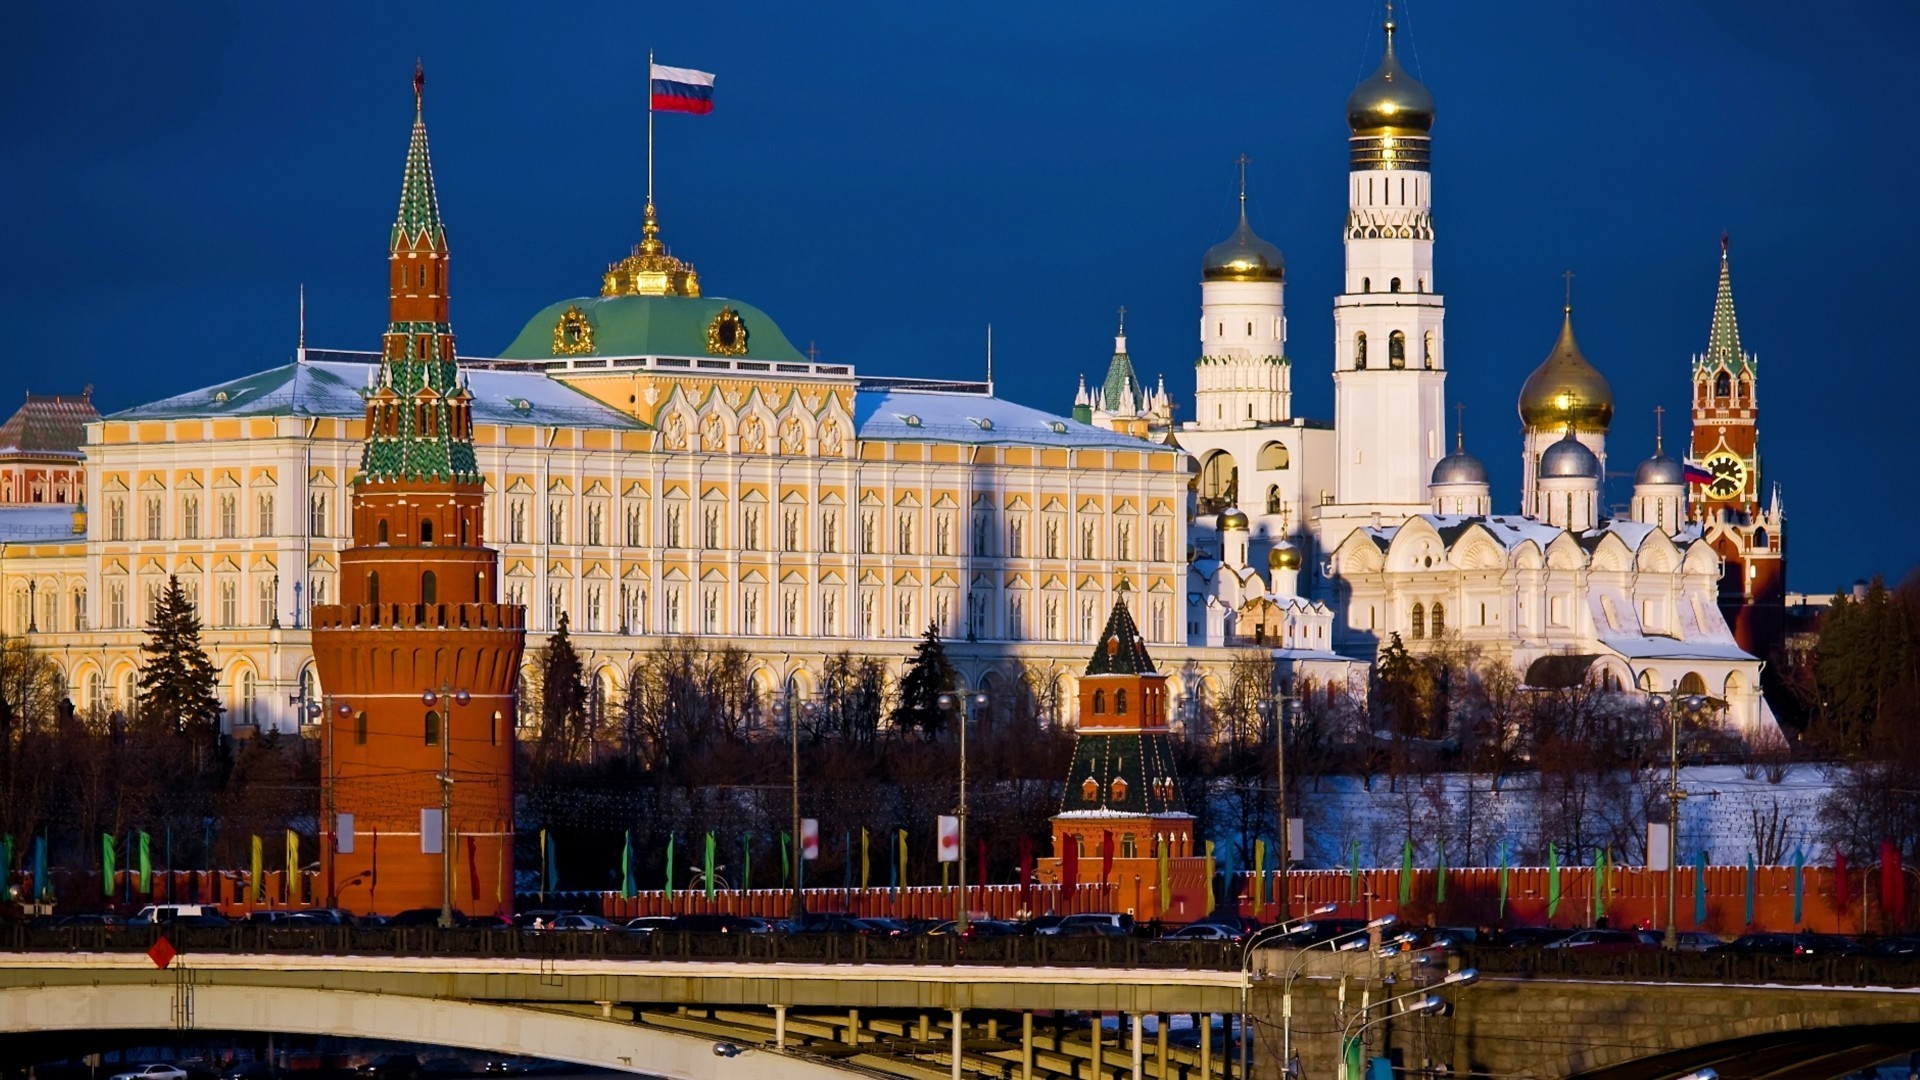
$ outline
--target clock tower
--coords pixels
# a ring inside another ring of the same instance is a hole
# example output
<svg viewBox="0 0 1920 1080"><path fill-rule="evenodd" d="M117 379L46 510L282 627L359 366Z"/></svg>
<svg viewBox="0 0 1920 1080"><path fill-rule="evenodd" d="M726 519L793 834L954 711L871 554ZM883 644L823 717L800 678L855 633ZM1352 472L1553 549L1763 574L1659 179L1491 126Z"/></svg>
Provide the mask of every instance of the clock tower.
<svg viewBox="0 0 1920 1080"><path fill-rule="evenodd" d="M1723 560L1720 606L1741 647L1763 659L1770 659L1784 638L1785 551L1784 518L1777 489L1763 490L1758 442L1757 363L1741 346L1731 289L1727 238L1723 235L1719 279L1707 350L1693 360L1692 440L1688 487L1690 514Z"/></svg>

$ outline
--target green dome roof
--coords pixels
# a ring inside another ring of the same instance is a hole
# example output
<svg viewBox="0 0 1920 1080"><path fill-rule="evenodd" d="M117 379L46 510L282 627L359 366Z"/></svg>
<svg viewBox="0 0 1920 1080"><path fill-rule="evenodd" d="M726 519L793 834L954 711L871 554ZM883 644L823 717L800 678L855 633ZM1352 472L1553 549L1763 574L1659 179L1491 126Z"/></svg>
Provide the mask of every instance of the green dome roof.
<svg viewBox="0 0 1920 1080"><path fill-rule="evenodd" d="M583 297L559 301L537 312L500 356L504 359L548 360L573 356L620 357L648 356L717 357L798 363L807 363L769 316L753 305L720 297L699 297L625 295L609 297ZM731 311L746 332L745 351L710 348L710 332L725 311ZM572 348L557 348L562 342L561 327L572 309L577 309L591 334L574 330L564 339L574 343Z"/></svg>

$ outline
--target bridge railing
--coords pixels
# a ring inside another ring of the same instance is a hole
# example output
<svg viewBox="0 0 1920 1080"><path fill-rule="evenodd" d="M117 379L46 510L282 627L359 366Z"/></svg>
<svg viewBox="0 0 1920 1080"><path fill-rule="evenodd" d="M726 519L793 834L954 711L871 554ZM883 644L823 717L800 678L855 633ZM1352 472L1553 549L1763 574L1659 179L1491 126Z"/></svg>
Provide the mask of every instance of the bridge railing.
<svg viewBox="0 0 1920 1080"><path fill-rule="evenodd" d="M679 962L701 961L1032 966L1075 966L1238 971L1240 950L1230 943L1113 937L1002 936L961 939L950 936L891 937L835 934L703 934L672 932L484 930L480 929L235 926L231 927L111 928L93 926L36 928L18 924L0 929L0 952L145 952L164 934L170 946L186 958L194 954L274 954L515 958L568 958Z"/></svg>
<svg viewBox="0 0 1920 1080"><path fill-rule="evenodd" d="M1468 950L1462 965L1476 967L1483 975L1555 979L1848 986L1920 987L1920 959L1899 957L1774 955L1648 951L1597 953L1577 948L1540 948L1524 949L1484 947Z"/></svg>

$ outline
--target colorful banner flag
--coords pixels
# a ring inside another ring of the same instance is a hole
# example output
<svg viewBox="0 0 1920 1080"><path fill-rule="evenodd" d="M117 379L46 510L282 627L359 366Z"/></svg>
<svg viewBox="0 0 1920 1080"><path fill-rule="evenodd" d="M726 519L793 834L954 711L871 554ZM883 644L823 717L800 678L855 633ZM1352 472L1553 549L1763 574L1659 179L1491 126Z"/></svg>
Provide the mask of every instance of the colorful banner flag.
<svg viewBox="0 0 1920 1080"><path fill-rule="evenodd" d="M538 843L539 847L539 890L541 902L545 904L548 887L548 856L549 850L548 831L544 828L539 831ZM669 879L671 874L669 870Z"/></svg>
<svg viewBox="0 0 1920 1080"><path fill-rule="evenodd" d="M620 894L622 899L631 899L635 893L635 884L632 864L633 860L632 835L630 829L624 831L623 848L621 856L621 883Z"/></svg>
<svg viewBox="0 0 1920 1080"><path fill-rule="evenodd" d="M1794 853L1793 865L1794 869L1793 884L1793 922L1797 928L1803 921L1804 875L1805 858L1803 850L1797 847Z"/></svg>
<svg viewBox="0 0 1920 1080"><path fill-rule="evenodd" d="M1880 847L1881 863L1881 902L1883 918L1889 920L1897 927L1904 925L1905 903L1905 881L1901 858L1896 844L1890 840L1883 840Z"/></svg>
<svg viewBox="0 0 1920 1080"><path fill-rule="evenodd" d="M1498 917L1504 919L1506 912L1509 893L1510 877L1510 871L1507 841L1502 840L1499 848L1498 909Z"/></svg>
<svg viewBox="0 0 1920 1080"><path fill-rule="evenodd" d="M1264 906L1264 870L1266 847L1264 839L1256 839L1254 846L1253 860L1254 866L1251 887L1251 899L1256 918Z"/></svg>
<svg viewBox="0 0 1920 1080"><path fill-rule="evenodd" d="M1361 896L1360 843L1357 838L1351 841L1351 859L1350 891L1349 903L1358 903Z"/></svg>
<svg viewBox="0 0 1920 1080"><path fill-rule="evenodd" d="M705 897L709 900L713 899L716 891L715 880L715 864L716 842L715 834L710 831L705 834L703 866L702 874Z"/></svg>
<svg viewBox="0 0 1920 1080"><path fill-rule="evenodd" d="M819 823L817 819L805 818L800 821L800 856L802 862L817 860L820 854ZM801 872L803 877L805 871L803 866Z"/></svg>
<svg viewBox="0 0 1920 1080"><path fill-rule="evenodd" d="M1215 845L1213 840L1207 840L1204 848L1205 868L1205 874L1207 885L1206 910L1210 913L1216 909L1216 896L1214 888L1215 862Z"/></svg>
<svg viewBox="0 0 1920 1080"><path fill-rule="evenodd" d="M740 887L743 892L751 890L751 833L743 833L741 837L742 847L742 866Z"/></svg>
<svg viewBox="0 0 1920 1080"><path fill-rule="evenodd" d="M1444 848L1444 841L1437 843L1436 853L1435 882L1435 903L1438 905L1446 903L1447 865Z"/></svg>
<svg viewBox="0 0 1920 1080"><path fill-rule="evenodd" d="M477 864L477 837L471 834L464 836L466 848L470 900L477 904L480 898L480 879Z"/></svg>
<svg viewBox="0 0 1920 1080"><path fill-rule="evenodd" d="M1404 910L1410 905L1412 893L1413 869L1413 847L1410 836L1403 841L1403 854L1399 879L1399 907Z"/></svg>
<svg viewBox="0 0 1920 1080"><path fill-rule="evenodd" d="M1594 855L1593 894L1593 916L1596 924L1606 916L1606 903L1608 890L1609 862L1605 849L1596 848Z"/></svg>
<svg viewBox="0 0 1920 1080"><path fill-rule="evenodd" d="M1110 884L1115 853L1114 844L1114 837L1111 830L1103 830L1101 848L1101 883L1104 888Z"/></svg>
<svg viewBox="0 0 1920 1080"><path fill-rule="evenodd" d="M792 880L792 873L790 851L791 838L788 831L782 830L780 836L781 882L786 883ZM851 864L850 859L848 865L849 875ZM850 842L847 847L850 849Z"/></svg>
<svg viewBox="0 0 1920 1080"><path fill-rule="evenodd" d="M1757 893L1757 867L1754 853L1750 851L1748 857L1745 896L1745 916L1744 925L1750 927L1754 924Z"/></svg>
<svg viewBox="0 0 1920 1080"><path fill-rule="evenodd" d="M664 898L670 905L674 896L674 870L676 837L670 833L665 856L665 867Z"/></svg>
<svg viewBox="0 0 1920 1080"><path fill-rule="evenodd" d="M369 898L373 898L377 890L378 876L378 846L379 832L376 828L370 831Z"/></svg>
<svg viewBox="0 0 1920 1080"><path fill-rule="evenodd" d="M285 876L284 887L285 902L289 907L300 904L300 876L299 843L298 833L288 828L285 839Z"/></svg>
<svg viewBox="0 0 1920 1080"><path fill-rule="evenodd" d="M1704 848L1697 851L1695 867L1695 928L1704 928L1708 920L1707 880L1708 876L1708 854Z"/></svg>
<svg viewBox="0 0 1920 1080"><path fill-rule="evenodd" d="M149 834L143 830L137 833L138 872L138 888L143 895L151 896L152 892L151 838Z"/></svg>
<svg viewBox="0 0 1920 1080"><path fill-rule="evenodd" d="M250 903L255 904L263 903L265 898L265 887L263 867L263 839L256 834L251 836L251 854L250 867L251 871L250 892Z"/></svg>
<svg viewBox="0 0 1920 1080"><path fill-rule="evenodd" d="M1836 851L1834 859L1834 885L1836 908L1843 915L1851 903L1850 882L1846 857L1843 851Z"/></svg>
<svg viewBox="0 0 1920 1080"><path fill-rule="evenodd" d="M654 111L679 112L703 115L710 113L713 107L712 100L715 76L711 73L689 69L650 64L650 108Z"/></svg>
<svg viewBox="0 0 1920 1080"><path fill-rule="evenodd" d="M960 834L958 817L951 815L939 815L936 819L937 830L936 857L941 863L956 862L960 859Z"/></svg>
<svg viewBox="0 0 1920 1080"><path fill-rule="evenodd" d="M544 891L558 894L560 885L557 862L557 839L550 833L543 829L544 851L543 861L545 882Z"/></svg>
<svg viewBox="0 0 1920 1080"><path fill-rule="evenodd" d="M114 891L116 868L116 846L112 834L102 832L102 882L104 895L111 899Z"/></svg>
<svg viewBox="0 0 1920 1080"><path fill-rule="evenodd" d="M900 884L902 888L908 887L909 860L908 831L901 827L897 832L897 843L900 873Z"/></svg>
<svg viewBox="0 0 1920 1080"><path fill-rule="evenodd" d="M861 841L860 870L860 888L864 892L870 888L871 877L870 854L870 840L869 831L865 826L860 829Z"/></svg>
<svg viewBox="0 0 1920 1080"><path fill-rule="evenodd" d="M52 884L48 874L47 851L47 839L44 834L34 838L34 847L32 859L33 889L33 896L41 902L50 901L53 896Z"/></svg>
<svg viewBox="0 0 1920 1080"><path fill-rule="evenodd" d="M1556 844L1549 843L1548 917L1550 920L1556 916L1561 899L1561 877Z"/></svg>
<svg viewBox="0 0 1920 1080"><path fill-rule="evenodd" d="M1063 900L1071 902L1079 886L1078 864L1079 860L1079 843L1077 838L1070 835L1062 836L1061 869L1061 886L1064 894Z"/></svg>

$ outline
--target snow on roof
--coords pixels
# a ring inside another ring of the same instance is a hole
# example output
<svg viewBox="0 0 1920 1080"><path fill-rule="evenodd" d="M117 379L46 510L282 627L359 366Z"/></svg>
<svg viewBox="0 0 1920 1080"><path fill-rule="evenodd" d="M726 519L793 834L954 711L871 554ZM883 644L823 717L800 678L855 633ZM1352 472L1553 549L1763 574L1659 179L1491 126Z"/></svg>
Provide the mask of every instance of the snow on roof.
<svg viewBox="0 0 1920 1080"><path fill-rule="evenodd" d="M1641 522L1625 520L1613 520L1600 528L1588 531L1585 535L1596 540L1609 533L1619 536L1630 549L1637 551L1640 546L1656 529L1654 525Z"/></svg>
<svg viewBox="0 0 1920 1080"><path fill-rule="evenodd" d="M1665 660L1753 661L1757 659L1731 641L1683 640L1666 637L1635 635L1600 635L1600 642L1625 658L1641 660Z"/></svg>
<svg viewBox="0 0 1920 1080"><path fill-rule="evenodd" d="M138 420L283 415L361 418L366 410L362 393L378 366L376 354L335 352L317 355L368 359L324 359L284 365L112 414L110 420ZM541 372L461 368L474 397L474 419L480 423L580 428L641 429L640 422Z"/></svg>
<svg viewBox="0 0 1920 1080"><path fill-rule="evenodd" d="M1137 450L1165 449L1159 444L1099 428L1005 400L978 394L899 389L871 390L856 390L854 413L857 436L860 440L946 442L979 445L1026 445Z"/></svg>
<svg viewBox="0 0 1920 1080"><path fill-rule="evenodd" d="M12 507L0 507L0 541L52 540L73 537L72 521L77 506L56 504Z"/></svg>

